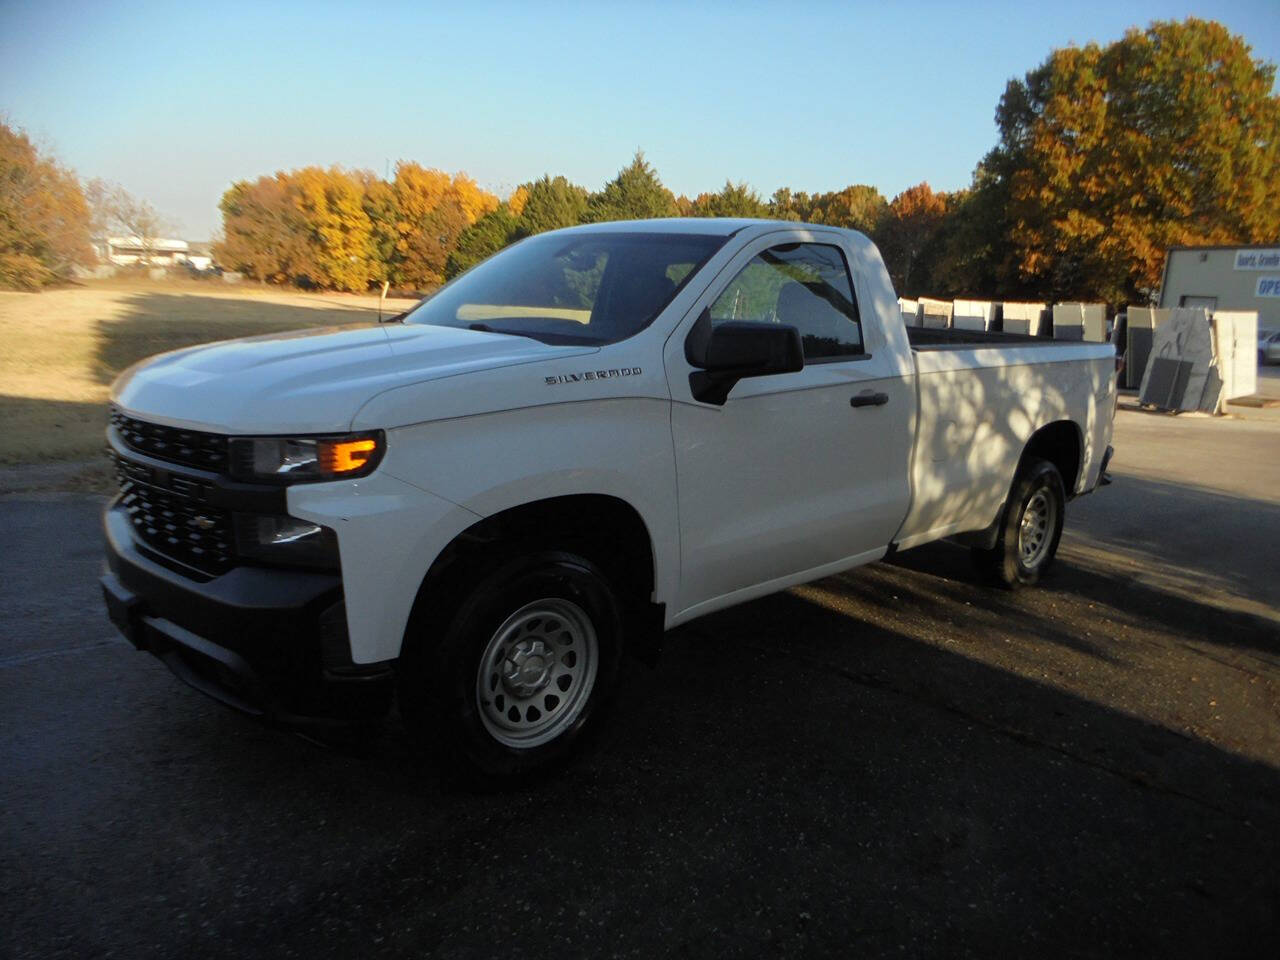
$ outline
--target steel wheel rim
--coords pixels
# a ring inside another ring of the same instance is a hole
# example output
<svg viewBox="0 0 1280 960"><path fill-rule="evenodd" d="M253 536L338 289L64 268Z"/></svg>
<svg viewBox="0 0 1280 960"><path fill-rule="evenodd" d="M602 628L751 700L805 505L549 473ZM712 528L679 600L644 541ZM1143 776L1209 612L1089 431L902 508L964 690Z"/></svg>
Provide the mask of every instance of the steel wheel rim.
<svg viewBox="0 0 1280 960"><path fill-rule="evenodd" d="M1024 509L1019 528L1018 543L1019 555L1025 567L1034 567L1042 561L1048 552L1056 522L1056 506L1045 490L1039 490L1030 499Z"/></svg>
<svg viewBox="0 0 1280 960"><path fill-rule="evenodd" d="M486 730L497 742L509 747L527 749L542 745L561 735L577 721L593 689L599 662L599 647L596 632L588 614L575 603L561 598L546 598L528 603L511 614L495 631L484 648L477 671L475 692L477 711Z"/></svg>

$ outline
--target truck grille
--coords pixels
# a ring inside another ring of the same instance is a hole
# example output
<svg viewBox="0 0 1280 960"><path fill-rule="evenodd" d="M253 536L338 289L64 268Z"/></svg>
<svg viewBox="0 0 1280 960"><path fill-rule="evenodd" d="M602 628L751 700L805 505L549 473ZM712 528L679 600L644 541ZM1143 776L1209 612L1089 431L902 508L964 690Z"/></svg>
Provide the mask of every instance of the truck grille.
<svg viewBox="0 0 1280 960"><path fill-rule="evenodd" d="M113 405L109 419L123 443L131 449L165 461L225 474L228 468L228 440L227 436L148 423L128 416Z"/></svg>
<svg viewBox="0 0 1280 960"><path fill-rule="evenodd" d="M125 508L138 538L161 554L213 575L223 573L233 565L235 555L233 530L229 513L202 503L204 483L174 476L168 478L171 490L157 486L157 476L149 467L116 457L116 469L121 495L120 504Z"/></svg>

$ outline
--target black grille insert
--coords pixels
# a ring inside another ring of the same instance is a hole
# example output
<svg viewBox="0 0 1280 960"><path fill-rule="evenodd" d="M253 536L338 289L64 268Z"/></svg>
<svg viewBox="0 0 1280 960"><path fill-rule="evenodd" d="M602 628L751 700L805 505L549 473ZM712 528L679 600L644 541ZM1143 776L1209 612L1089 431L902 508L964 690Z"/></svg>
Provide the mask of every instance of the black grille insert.
<svg viewBox="0 0 1280 960"><path fill-rule="evenodd" d="M113 406L110 421L123 443L131 449L165 461L225 474L228 468L228 437L221 435L154 424L129 417Z"/></svg>
<svg viewBox="0 0 1280 960"><path fill-rule="evenodd" d="M121 493L120 504L125 508L138 538L159 553L210 574L220 574L234 565L234 537L230 515L203 502L203 483L185 478L170 477L171 489L165 489L158 485L156 473L146 466L116 458L117 476Z"/></svg>

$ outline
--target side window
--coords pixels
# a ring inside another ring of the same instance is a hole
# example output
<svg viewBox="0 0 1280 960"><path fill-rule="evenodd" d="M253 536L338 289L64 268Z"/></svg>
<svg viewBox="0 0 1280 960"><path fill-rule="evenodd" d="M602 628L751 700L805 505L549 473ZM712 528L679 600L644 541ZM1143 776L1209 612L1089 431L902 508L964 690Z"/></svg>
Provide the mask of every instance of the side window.
<svg viewBox="0 0 1280 960"><path fill-rule="evenodd" d="M792 243L771 248L758 255L739 272L710 307L712 324L733 321L769 322L792 325L799 328L806 362L854 357L864 353L860 318L844 256L837 246L812 243Z"/></svg>

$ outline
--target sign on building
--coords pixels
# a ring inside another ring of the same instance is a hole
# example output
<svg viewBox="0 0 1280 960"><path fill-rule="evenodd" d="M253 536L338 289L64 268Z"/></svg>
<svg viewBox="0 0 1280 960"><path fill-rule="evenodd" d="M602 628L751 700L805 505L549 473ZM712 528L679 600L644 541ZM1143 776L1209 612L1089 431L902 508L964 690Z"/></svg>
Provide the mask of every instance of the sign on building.
<svg viewBox="0 0 1280 960"><path fill-rule="evenodd" d="M1265 276L1258 278L1255 295L1258 297L1280 298L1280 276Z"/></svg>
<svg viewBox="0 0 1280 960"><path fill-rule="evenodd" d="M1243 249L1235 252L1234 270L1269 270L1280 269L1280 248L1273 248L1269 249Z"/></svg>

